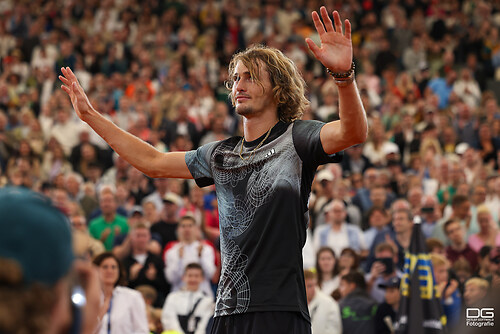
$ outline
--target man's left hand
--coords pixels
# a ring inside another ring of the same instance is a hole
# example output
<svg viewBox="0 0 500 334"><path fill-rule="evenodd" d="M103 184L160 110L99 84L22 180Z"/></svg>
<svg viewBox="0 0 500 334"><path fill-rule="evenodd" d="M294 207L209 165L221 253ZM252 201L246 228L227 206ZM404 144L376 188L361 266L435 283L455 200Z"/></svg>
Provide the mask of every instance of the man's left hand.
<svg viewBox="0 0 500 334"><path fill-rule="evenodd" d="M325 7L321 6L320 11L323 22L321 22L319 15L316 11L312 12L312 18L320 38L321 44L319 48L310 38L306 38L306 42L316 58L326 67L333 72L347 72L351 68L352 58L351 24L347 18L344 22L345 28L345 32L342 31L342 24L340 16L337 11L333 11L333 24Z"/></svg>

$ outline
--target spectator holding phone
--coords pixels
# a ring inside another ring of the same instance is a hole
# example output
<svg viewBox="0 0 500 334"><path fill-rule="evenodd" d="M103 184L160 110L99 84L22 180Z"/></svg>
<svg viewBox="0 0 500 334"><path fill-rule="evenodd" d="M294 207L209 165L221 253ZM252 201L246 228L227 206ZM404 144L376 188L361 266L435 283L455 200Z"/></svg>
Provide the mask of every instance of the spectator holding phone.
<svg viewBox="0 0 500 334"><path fill-rule="evenodd" d="M367 290L371 297L379 303L383 303L386 291L379 286L393 278L401 278L403 274L396 266L397 260L397 255L392 245L388 243L380 243L375 250L375 260L371 267L370 272L364 276L367 283Z"/></svg>

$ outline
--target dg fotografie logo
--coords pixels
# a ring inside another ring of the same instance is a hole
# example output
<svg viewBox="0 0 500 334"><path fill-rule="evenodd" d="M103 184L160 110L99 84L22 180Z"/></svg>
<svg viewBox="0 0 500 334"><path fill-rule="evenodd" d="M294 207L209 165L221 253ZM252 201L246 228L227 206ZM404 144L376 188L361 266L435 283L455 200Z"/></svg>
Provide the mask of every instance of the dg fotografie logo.
<svg viewBox="0 0 500 334"><path fill-rule="evenodd" d="M494 327L494 308L466 308L466 326L473 327Z"/></svg>

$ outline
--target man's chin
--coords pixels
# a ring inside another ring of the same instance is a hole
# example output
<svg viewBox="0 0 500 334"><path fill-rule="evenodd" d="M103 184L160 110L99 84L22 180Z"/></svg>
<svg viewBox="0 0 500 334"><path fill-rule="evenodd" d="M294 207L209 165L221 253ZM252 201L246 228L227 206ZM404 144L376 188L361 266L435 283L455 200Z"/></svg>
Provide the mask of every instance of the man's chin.
<svg viewBox="0 0 500 334"><path fill-rule="evenodd" d="M248 116L253 114L253 110L251 107L239 105L238 107L237 105L235 109L237 114L241 116Z"/></svg>

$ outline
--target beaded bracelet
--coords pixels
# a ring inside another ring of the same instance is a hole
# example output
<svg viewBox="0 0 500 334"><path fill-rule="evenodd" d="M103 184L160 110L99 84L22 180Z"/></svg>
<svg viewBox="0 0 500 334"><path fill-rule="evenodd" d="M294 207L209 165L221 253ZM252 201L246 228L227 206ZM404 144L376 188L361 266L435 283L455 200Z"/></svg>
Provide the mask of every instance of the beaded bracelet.
<svg viewBox="0 0 500 334"><path fill-rule="evenodd" d="M331 71L328 67L326 70L328 74L329 74L336 79L346 79L352 76L353 76L355 69L355 65L354 61L353 61L349 70L345 72L335 72Z"/></svg>
<svg viewBox="0 0 500 334"><path fill-rule="evenodd" d="M339 87L345 87L351 84L354 80L355 63L353 61L351 67L348 71L344 72L333 72L328 68L326 69L327 73L331 75L334 79L335 84Z"/></svg>

